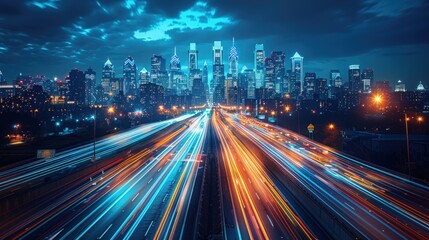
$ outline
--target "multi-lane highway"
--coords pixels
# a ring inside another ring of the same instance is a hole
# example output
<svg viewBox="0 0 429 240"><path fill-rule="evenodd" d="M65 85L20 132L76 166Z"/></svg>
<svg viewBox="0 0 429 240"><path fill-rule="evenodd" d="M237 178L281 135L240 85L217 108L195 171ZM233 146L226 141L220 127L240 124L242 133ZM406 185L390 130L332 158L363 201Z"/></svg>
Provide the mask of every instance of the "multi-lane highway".
<svg viewBox="0 0 429 240"><path fill-rule="evenodd" d="M93 168L95 163L91 162L92 144L84 145L64 152L52 159L38 161L8 170L0 173L0 194L4 197L19 194L26 188L30 189L42 183L45 178L70 169L81 172L80 177L64 183L63 187L0 219L0 239L13 239L18 238L39 239L193 239L205 233L198 232L200 216L208 213L199 206L220 205L220 210L210 209L210 213L220 212L219 226L222 226L221 237L228 239L333 239L338 238L389 239L426 239L429 234L429 187L422 183L411 181L405 176L369 164L317 143L288 130L241 115L214 110L211 119L208 112L195 115L186 115L173 120L145 125L97 141L97 163L106 163L94 172L84 170ZM210 188L219 188L219 199L208 199L204 192L216 197L216 190L203 188L205 181L211 183ZM213 173L215 168L219 186L210 174L205 175L205 171ZM213 162L207 163L206 153L209 148Z"/></svg>
<svg viewBox="0 0 429 240"><path fill-rule="evenodd" d="M318 202L322 204L348 228L353 236L364 238L387 239L425 239L429 234L429 203L427 199L429 195L429 187L392 172L362 162L294 133L281 128L239 115L226 114L222 114L230 123L228 127L235 129L235 133L252 142L256 146L264 151L267 156L266 164L281 171L285 178L292 181L306 192L310 193Z"/></svg>
<svg viewBox="0 0 429 240"><path fill-rule="evenodd" d="M234 134L230 129L229 125L225 123L223 118L218 112L213 115L213 124L218 140L219 145L218 156L220 166L221 182L223 202L224 237L234 239L316 239L315 233L322 234L320 229L310 230L307 226L312 219L305 219L297 211L275 186L273 182L265 170L258 156L248 149ZM311 226L317 226L316 223Z"/></svg>
<svg viewBox="0 0 429 240"><path fill-rule="evenodd" d="M9 192L19 190L23 185L27 186L37 184L43 181L46 177L60 172L66 169L75 168L83 164L90 163L92 159L94 147L93 143L89 143L81 146L64 151L59 153L53 158L45 160L43 159L22 165L21 166L0 172L0 195L5 195ZM138 143L152 135L178 122L182 121L191 117L193 115L185 115L177 118L161 122L153 123L141 126L125 132L113 135L95 142L95 152L97 161L101 161L105 158L116 154L122 150L130 148L133 144Z"/></svg>
<svg viewBox="0 0 429 240"><path fill-rule="evenodd" d="M177 130L161 140L151 149L142 149L124 159L104 173L69 186L69 190L66 194L49 196L37 205L27 209L9 219L2 221L2 229L0 238L39 238L86 239L116 238L127 239L155 238L169 236L193 235L194 228L187 228L186 223L197 216L188 214L188 210L198 204L199 191L197 181L201 181L200 165L203 157L204 145L206 130L207 114L202 114L189 119L184 127Z"/></svg>

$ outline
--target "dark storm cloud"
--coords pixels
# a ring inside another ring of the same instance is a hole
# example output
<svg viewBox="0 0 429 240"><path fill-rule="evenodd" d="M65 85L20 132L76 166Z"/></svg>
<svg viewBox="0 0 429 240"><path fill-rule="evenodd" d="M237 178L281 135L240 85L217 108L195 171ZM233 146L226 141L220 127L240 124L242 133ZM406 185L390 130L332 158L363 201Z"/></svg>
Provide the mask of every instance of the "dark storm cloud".
<svg viewBox="0 0 429 240"><path fill-rule="evenodd" d="M182 0L178 1L164 0L153 0L147 2L146 8L149 13L152 13L159 14L166 17L176 17L180 12L181 11L188 9L195 4L195 0Z"/></svg>
<svg viewBox="0 0 429 240"><path fill-rule="evenodd" d="M52 73L60 69L64 72L73 67L101 66L107 57L111 57L115 64L119 65L128 55L132 55L141 66L149 67L150 56L155 53L170 57L174 46L178 47L179 57L184 57L190 42L196 42L202 59L211 59L211 46L214 40L222 40L226 57L228 53L232 37L235 37L240 56L240 63L252 66L252 50L255 43L265 43L267 54L274 49L285 50L287 57L297 50L306 58L307 64L309 59L320 61L342 57L348 57L366 54L382 49L378 54L387 60L389 54L400 56L408 52L418 52L418 46L428 46L429 40L429 1L409 0L405 3L399 0L349 0L345 1L331 0L320 1L314 0L291 1L287 0L267 1L229 0L211 0L207 2L201 2L190 0L180 1L158 0L143 1L139 0L98 0L94 1L62 0L0 1L0 70L13 76L21 71L28 71L32 74L41 72ZM387 49L393 49L407 45L407 50L392 52Z"/></svg>

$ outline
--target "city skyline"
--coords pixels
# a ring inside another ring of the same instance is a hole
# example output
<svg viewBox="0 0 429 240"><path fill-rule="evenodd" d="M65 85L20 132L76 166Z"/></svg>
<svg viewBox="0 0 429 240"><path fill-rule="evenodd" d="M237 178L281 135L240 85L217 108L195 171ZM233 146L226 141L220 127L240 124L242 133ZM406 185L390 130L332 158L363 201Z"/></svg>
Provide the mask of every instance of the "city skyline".
<svg viewBox="0 0 429 240"><path fill-rule="evenodd" d="M10 37L0 42L0 69L8 82L21 73L28 75L43 74L50 77L57 76L61 78L73 68L84 69L91 67L98 73L102 67L102 63L109 57L118 66L128 55L133 57L139 69L150 67L150 55L157 54L169 59L175 45L180 59L185 60L190 42L196 42L199 53L199 67L206 61L211 65L211 49L213 41L220 40L226 51L232 46L232 38L235 37L237 51L240 56L239 71L243 65L253 69L253 52L244 49L254 49L255 44L263 43L267 55L273 50L284 51L287 57L291 57L296 51L306 58L304 72L315 72L321 77L328 78L331 69L339 69L344 75L349 65L358 64L363 68L370 67L374 69L376 81L387 80L392 83L401 80L411 86L416 86L421 81L426 85L425 71L426 65L424 58L429 51L427 44L427 26L417 23L424 22L427 17L424 12L428 7L427 2L413 1L406 6L395 3L387 4L383 1L369 1L337 4L325 3L313 3L314 8L319 7L320 12L312 7L305 9L303 3L280 3L280 8L288 12L290 16L278 18L279 11L268 5L260 14L266 26L256 25L257 20L245 15L242 9L237 6L226 6L221 2L189 2L170 4L141 3L134 1L128 1L117 3L78 3L82 10L71 13L69 3L54 1L36 1L19 4L1 3L0 17L9 21L0 22L0 29ZM64 13L64 19L54 24L48 24L46 17L54 17ZM251 14L259 10L257 2L245 7ZM34 17L34 28L22 28L28 21L27 17ZM336 12L339 22L332 22L332 12ZM385 34L380 34L381 29L393 29ZM303 21L293 21L297 16L302 16ZM364 28L366 33L370 38L361 37ZM187 72L187 64L182 64L184 72ZM324 14L322 10L328 8L333 9ZM143 19L148 21L144 24L139 24ZM408 24L404 28L399 24ZM124 16L116 16L121 12Z"/></svg>

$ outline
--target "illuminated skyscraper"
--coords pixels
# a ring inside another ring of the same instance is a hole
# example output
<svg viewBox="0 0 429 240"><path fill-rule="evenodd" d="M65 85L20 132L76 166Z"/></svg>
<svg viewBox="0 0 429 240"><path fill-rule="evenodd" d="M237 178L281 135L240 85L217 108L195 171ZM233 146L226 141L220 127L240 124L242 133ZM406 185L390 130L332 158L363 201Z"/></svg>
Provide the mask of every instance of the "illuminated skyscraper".
<svg viewBox="0 0 429 240"><path fill-rule="evenodd" d="M124 95L135 95L137 90L137 82L136 75L137 71L134 59L130 56L128 56L125 61L123 67L123 73L124 89L122 89Z"/></svg>
<svg viewBox="0 0 429 240"><path fill-rule="evenodd" d="M73 102L76 104L81 105L85 104L85 76L83 72L77 69L73 69L69 74L68 85L69 88L68 101Z"/></svg>
<svg viewBox="0 0 429 240"><path fill-rule="evenodd" d="M292 70L291 73L295 75L295 86L292 87L295 89L291 89L290 92L297 94L298 94L302 93L303 89L304 72L303 71L303 57L300 56L298 52L296 52L293 57L291 57L292 68L290 69ZM300 88L298 90L297 87L299 84Z"/></svg>
<svg viewBox="0 0 429 240"><path fill-rule="evenodd" d="M139 74L139 86L143 84L146 84L150 82L150 74L147 70L147 69L143 67Z"/></svg>
<svg viewBox="0 0 429 240"><path fill-rule="evenodd" d="M221 44L221 41L216 41L214 42L213 51L213 76L211 84L211 94L213 94L215 88L218 88L217 93L218 94L214 94L213 98L213 102L217 103L219 102L223 102L224 100L225 87L224 84L225 77L224 73L223 54L223 48Z"/></svg>
<svg viewBox="0 0 429 240"><path fill-rule="evenodd" d="M92 68L88 68L86 72L85 70L85 104L87 105L91 105L95 104L96 100L95 96L96 86L96 73Z"/></svg>
<svg viewBox="0 0 429 240"><path fill-rule="evenodd" d="M0 85L7 85L6 79L5 81L2 71L1 73L1 71L0 69Z"/></svg>
<svg viewBox="0 0 429 240"><path fill-rule="evenodd" d="M342 85L342 80L341 75L339 70L331 70L330 73L330 85L335 88L340 88Z"/></svg>
<svg viewBox="0 0 429 240"><path fill-rule="evenodd" d="M265 81L264 85L266 89L267 89L270 91L274 91L275 87L275 67L274 62L272 58L265 58L264 63L265 61Z"/></svg>
<svg viewBox="0 0 429 240"><path fill-rule="evenodd" d="M254 58L254 62L255 82L255 88L260 88L266 86L264 85L265 77L265 62L264 64L265 57L265 53L263 44L257 44L255 45Z"/></svg>
<svg viewBox="0 0 429 240"><path fill-rule="evenodd" d="M282 51L272 51L271 54L271 59L273 60L274 66L274 88L277 94L278 93L283 94L283 91L284 87L283 87L285 80L285 53Z"/></svg>
<svg viewBox="0 0 429 240"><path fill-rule="evenodd" d="M178 56L177 57L176 46L174 49L174 53L170 61L169 72L170 70L169 80L169 84L168 88L172 90L175 94L181 95L184 90L188 89L188 85L187 80L184 74L182 73L181 68L180 60Z"/></svg>
<svg viewBox="0 0 429 240"><path fill-rule="evenodd" d="M204 61L204 64L202 72L202 79L205 90L206 98L206 102L210 97L209 89L208 74L208 66L206 61Z"/></svg>
<svg viewBox="0 0 429 240"><path fill-rule="evenodd" d="M104 94L109 94L110 92L110 82L115 76L114 67L112 63L109 58L108 58L103 67L102 71L101 86L102 84Z"/></svg>
<svg viewBox="0 0 429 240"><path fill-rule="evenodd" d="M404 92L406 91L405 84L400 80L398 80L397 85L396 83L394 91L397 92Z"/></svg>
<svg viewBox="0 0 429 240"><path fill-rule="evenodd" d="M361 83L360 90L365 93L370 93L371 91L371 87L375 86L374 85L374 74L373 69L369 68L366 68L361 75Z"/></svg>
<svg viewBox="0 0 429 240"><path fill-rule="evenodd" d="M165 59L160 55L157 55L153 54L151 58L151 82L164 87L164 89L167 89L169 84L168 75L166 69Z"/></svg>
<svg viewBox="0 0 429 240"><path fill-rule="evenodd" d="M303 90L303 94L306 99L313 99L315 92L316 73L305 73Z"/></svg>
<svg viewBox="0 0 429 240"><path fill-rule="evenodd" d="M192 70L198 69L198 51L196 48L196 43L190 43L190 47L188 51L188 74L190 77L190 73L192 72Z"/></svg>
<svg viewBox="0 0 429 240"><path fill-rule="evenodd" d="M349 68L349 91L354 92L358 92L362 90L363 89L363 85L361 82L360 66L358 65L350 65Z"/></svg>
<svg viewBox="0 0 429 240"><path fill-rule="evenodd" d="M234 78L237 79L238 77L238 60L239 58L237 50L235 46L235 41L233 37L232 45L229 55L229 74L231 74L233 79Z"/></svg>

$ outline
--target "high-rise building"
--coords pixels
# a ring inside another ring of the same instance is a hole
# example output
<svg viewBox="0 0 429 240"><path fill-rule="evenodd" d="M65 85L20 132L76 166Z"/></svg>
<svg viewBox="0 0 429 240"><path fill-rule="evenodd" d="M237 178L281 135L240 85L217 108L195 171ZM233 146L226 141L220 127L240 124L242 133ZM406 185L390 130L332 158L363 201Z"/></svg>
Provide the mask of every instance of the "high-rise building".
<svg viewBox="0 0 429 240"><path fill-rule="evenodd" d="M202 81L201 74L199 76L195 76L193 79L192 96L192 104L195 105L201 105L206 103L206 100L204 86Z"/></svg>
<svg viewBox="0 0 429 240"><path fill-rule="evenodd" d="M184 91L192 87L191 85L190 87L186 77L181 70L181 66L179 57L177 55L176 48L174 48L174 53L170 61L169 72L170 70L169 79L169 84L168 88L170 89L170 93L174 94L183 95ZM197 70L192 70L192 72L193 72Z"/></svg>
<svg viewBox="0 0 429 240"><path fill-rule="evenodd" d="M237 50L235 46L235 40L233 37L232 46L233 47L231 47L228 60L229 60L229 74L231 74L233 79L234 78L237 79L238 77L238 60L239 58Z"/></svg>
<svg viewBox="0 0 429 240"><path fill-rule="evenodd" d="M267 90L268 88L268 91L274 91L275 89L275 69L274 60L271 58L265 58L264 63L265 61L265 81L264 85Z"/></svg>
<svg viewBox="0 0 429 240"><path fill-rule="evenodd" d="M87 105L91 105L95 104L96 100L95 96L96 86L96 73L92 68L88 68L85 72L85 104Z"/></svg>
<svg viewBox="0 0 429 240"><path fill-rule="evenodd" d="M74 104L82 105L85 104L85 76L83 72L77 69L73 69L69 74L68 85L69 92L68 93L68 101L70 102L74 102Z"/></svg>
<svg viewBox="0 0 429 240"><path fill-rule="evenodd" d="M274 65L274 81L275 89L276 93L283 94L284 90L285 70L285 53L282 51L272 51L271 53L271 57L273 61Z"/></svg>
<svg viewBox="0 0 429 240"><path fill-rule="evenodd" d="M330 73L330 81L329 94L330 98L336 98L338 93L341 91L342 87L342 78L339 70L331 70Z"/></svg>
<svg viewBox="0 0 429 240"><path fill-rule="evenodd" d="M104 95L105 94L109 94L110 92L110 82L115 76L114 67L112 63L109 58L108 58L103 67L102 72L101 85L103 88Z"/></svg>
<svg viewBox="0 0 429 240"><path fill-rule="evenodd" d="M208 74L208 66L206 61L204 61L204 64L202 72L202 79L205 91L206 99L207 101L210 97L209 89Z"/></svg>
<svg viewBox="0 0 429 240"><path fill-rule="evenodd" d="M188 75L190 75L191 71L197 69L198 69L198 51L196 48L196 43L190 43L190 47L188 51Z"/></svg>
<svg viewBox="0 0 429 240"><path fill-rule="evenodd" d="M136 78L137 70L134 59L130 56L128 56L125 61L123 67L123 73L124 89L122 89L124 95L136 95L137 87L137 80Z"/></svg>
<svg viewBox="0 0 429 240"><path fill-rule="evenodd" d="M148 72L146 68L143 67L139 74L139 86L143 84L146 84L150 82L150 72Z"/></svg>
<svg viewBox="0 0 429 240"><path fill-rule="evenodd" d="M255 71L254 73L253 69L245 69L243 73L242 73L247 83L247 91L246 98L250 99L254 99L255 97ZM241 89L242 88L246 87L246 86L242 86L242 84L240 84Z"/></svg>
<svg viewBox="0 0 429 240"><path fill-rule="evenodd" d="M424 86L421 81L420 81L416 89L418 91L426 91L425 87Z"/></svg>
<svg viewBox="0 0 429 240"><path fill-rule="evenodd" d="M326 100L328 99L329 92L328 83L327 79L323 78L317 78L315 81L314 87L315 91L315 95L317 99Z"/></svg>
<svg viewBox="0 0 429 240"><path fill-rule="evenodd" d="M358 92L362 90L363 88L363 83L362 85L361 83L360 65L350 65L349 68L349 91L354 92ZM361 84L362 86L361 88Z"/></svg>
<svg viewBox="0 0 429 240"><path fill-rule="evenodd" d="M221 41L216 41L214 42L213 51L213 76L211 86L212 91L211 95L216 87L218 87L217 94L221 94L221 93L225 94L224 83L225 77L224 73L223 54L223 48L221 44ZM224 97L220 98L220 95L215 98L217 99L222 99L223 101ZM215 99L212 100L215 101Z"/></svg>
<svg viewBox="0 0 429 240"><path fill-rule="evenodd" d="M0 69L0 85L7 85L7 83L4 77L2 72L1 71Z"/></svg>
<svg viewBox="0 0 429 240"><path fill-rule="evenodd" d="M308 72L306 73L305 73L303 90L303 94L306 99L313 99L316 92L315 86L316 80L316 73L312 72Z"/></svg>
<svg viewBox="0 0 429 240"><path fill-rule="evenodd" d="M151 82L164 87L164 89L167 89L169 84L167 71L166 70L166 65L165 60L161 55L157 55L153 54L151 58Z"/></svg>
<svg viewBox="0 0 429 240"><path fill-rule="evenodd" d="M164 105L165 103L165 89L160 85L152 83L146 83L148 84L144 84L140 85L140 102L142 105L143 111L150 116L154 115L159 111L159 107Z"/></svg>
<svg viewBox="0 0 429 240"><path fill-rule="evenodd" d="M254 62L255 82L255 88L258 88L265 87L264 82L265 84L265 53L263 44L257 44L255 45L254 58Z"/></svg>
<svg viewBox="0 0 429 240"><path fill-rule="evenodd" d="M404 92L406 91L405 84L400 80L399 79L396 85L395 86L395 90L393 91L398 92Z"/></svg>
<svg viewBox="0 0 429 240"><path fill-rule="evenodd" d="M341 75L339 70L331 70L330 73L330 84L332 87L339 88L342 86L342 80Z"/></svg>
<svg viewBox="0 0 429 240"><path fill-rule="evenodd" d="M290 92L296 94L294 95L302 93L303 89L304 72L303 71L303 57L298 54L300 53L296 52L292 58L291 56L291 62L292 66L291 71L295 76L295 89L291 89ZM296 89L296 84L297 86L299 82L300 89Z"/></svg>
<svg viewBox="0 0 429 240"><path fill-rule="evenodd" d="M361 82L362 92L365 93L370 93L371 91L371 87L375 86L374 85L374 74L373 69L370 68L366 68L361 75Z"/></svg>

